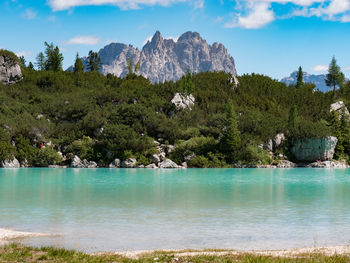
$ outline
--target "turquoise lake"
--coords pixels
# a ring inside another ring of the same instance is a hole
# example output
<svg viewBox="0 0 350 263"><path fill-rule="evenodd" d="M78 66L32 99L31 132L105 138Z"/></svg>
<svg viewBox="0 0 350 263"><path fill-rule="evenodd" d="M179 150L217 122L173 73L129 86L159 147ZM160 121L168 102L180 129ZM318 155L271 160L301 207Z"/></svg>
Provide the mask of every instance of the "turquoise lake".
<svg viewBox="0 0 350 263"><path fill-rule="evenodd" d="M350 169L181 169L175 170L119 169L0 169L0 228L51 234L52 236L20 239L19 241L27 245L46 246L51 245L90 252L101 251L145 250L154 249L220 248L248 250L253 249L272 249L330 245L344 245L350 243Z"/></svg>

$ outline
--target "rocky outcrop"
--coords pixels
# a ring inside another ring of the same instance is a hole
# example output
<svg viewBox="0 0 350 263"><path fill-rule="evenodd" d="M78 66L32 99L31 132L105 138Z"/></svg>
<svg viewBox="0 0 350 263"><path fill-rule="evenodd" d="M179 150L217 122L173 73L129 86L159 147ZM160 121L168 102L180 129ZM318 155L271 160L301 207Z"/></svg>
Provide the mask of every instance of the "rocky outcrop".
<svg viewBox="0 0 350 263"><path fill-rule="evenodd" d="M338 113L339 114L339 118L341 118L341 116L346 115L344 116L348 116L350 115L349 111L345 105L346 104L342 101L337 101L339 102L336 102L330 105L330 112L333 112L334 111Z"/></svg>
<svg viewBox="0 0 350 263"><path fill-rule="evenodd" d="M297 160L300 161L310 162L331 160L333 157L336 145L338 141L336 137L328 136L321 138L309 138L296 140L293 144L291 151Z"/></svg>
<svg viewBox="0 0 350 263"><path fill-rule="evenodd" d="M272 152L276 150L286 139L285 135L283 133L279 133L273 139L269 139L266 144L265 142L263 149L264 148L270 152Z"/></svg>
<svg viewBox="0 0 350 263"><path fill-rule="evenodd" d="M109 168L119 168L121 166L121 162L120 159L115 159L109 166Z"/></svg>
<svg viewBox="0 0 350 263"><path fill-rule="evenodd" d="M294 163L290 161L286 160L280 160L276 167L279 168L293 168L297 167L297 164Z"/></svg>
<svg viewBox="0 0 350 263"><path fill-rule="evenodd" d="M163 162L159 163L159 168L180 168L182 167L176 164L176 163L169 159L164 160Z"/></svg>
<svg viewBox="0 0 350 263"><path fill-rule="evenodd" d="M188 95L187 95L180 93L176 93L174 97L171 101L171 103L173 103L177 109L187 109L192 110L193 105L194 107L195 100L194 96L192 94Z"/></svg>
<svg viewBox="0 0 350 263"><path fill-rule="evenodd" d="M159 167L156 165L156 164L152 163L148 165L144 168L155 169Z"/></svg>
<svg viewBox="0 0 350 263"><path fill-rule="evenodd" d="M20 66L19 64L16 60L15 55L10 53L11 52L5 52L1 50L0 51L0 83L3 83L4 85L16 83L22 79L22 75Z"/></svg>
<svg viewBox="0 0 350 263"><path fill-rule="evenodd" d="M154 83L168 81L175 81L181 78L188 70L192 73L196 73L210 71L224 71L231 74L236 77L236 72L234 59L230 55L224 45L217 43L210 45L196 32L187 32L180 36L177 41L163 38L158 30L151 40L147 42L141 50L135 48L131 45L127 45L119 43L112 43L104 47L98 52L103 64L101 70L104 75L110 73L122 78L128 74L127 64L130 58L135 66L137 62L140 62L140 69L137 73L147 78ZM87 59L83 58L84 64L87 65ZM235 85L238 83L236 78L233 78ZM68 70L72 70L71 66Z"/></svg>
<svg viewBox="0 0 350 263"><path fill-rule="evenodd" d="M15 158L12 160L5 160L0 162L0 167L5 168L20 168L20 165L19 161Z"/></svg>
<svg viewBox="0 0 350 263"><path fill-rule="evenodd" d="M349 165L346 164L346 162L332 161L325 161L321 162L314 162L310 164L309 164L305 167L314 168L341 168L341 169L345 168L349 168Z"/></svg>
<svg viewBox="0 0 350 263"><path fill-rule="evenodd" d="M121 167L124 168L136 168L137 160L133 158L127 158L129 159L125 160L121 163Z"/></svg>
<svg viewBox="0 0 350 263"><path fill-rule="evenodd" d="M86 160L87 159L82 160L76 155L75 155L71 163L70 167L73 168L98 168L98 166L96 162L90 161L90 162Z"/></svg>

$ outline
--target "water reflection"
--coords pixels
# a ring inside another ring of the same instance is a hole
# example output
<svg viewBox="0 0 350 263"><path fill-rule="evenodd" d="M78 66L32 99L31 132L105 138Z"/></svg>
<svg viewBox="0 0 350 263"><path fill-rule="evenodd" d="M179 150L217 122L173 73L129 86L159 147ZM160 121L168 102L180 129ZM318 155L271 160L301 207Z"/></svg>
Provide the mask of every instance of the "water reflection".
<svg viewBox="0 0 350 263"><path fill-rule="evenodd" d="M65 246L90 251L103 250L179 248L284 248L307 245L313 245L315 235L320 244L345 244L350 236L350 213L347 208L350 204L350 183L349 170L307 169L201 169L175 170L119 169L18 169L14 170L4 169L0 171L0 228L9 227L25 231L59 233L63 236L52 238L48 237L25 240L30 244Z"/></svg>

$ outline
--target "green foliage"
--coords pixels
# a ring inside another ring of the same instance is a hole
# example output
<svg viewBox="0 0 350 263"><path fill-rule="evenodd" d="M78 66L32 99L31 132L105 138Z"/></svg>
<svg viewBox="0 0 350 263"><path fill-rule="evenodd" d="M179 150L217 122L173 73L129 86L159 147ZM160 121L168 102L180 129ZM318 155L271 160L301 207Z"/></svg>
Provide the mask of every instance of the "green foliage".
<svg viewBox="0 0 350 263"><path fill-rule="evenodd" d="M35 156L33 160L33 164L38 167L46 167L49 165L55 165L60 164L62 160L61 156L57 153L57 151L50 147L44 147L38 151L36 156Z"/></svg>
<svg viewBox="0 0 350 263"><path fill-rule="evenodd" d="M99 71L100 68L102 64L101 60L97 52L92 52L94 51L90 50L88 56L88 70L91 72Z"/></svg>
<svg viewBox="0 0 350 263"><path fill-rule="evenodd" d="M60 53L59 47L54 45L53 43L49 44L46 41L45 44L46 47L45 52L45 56L46 54L45 63L45 70L50 71L56 71L54 72L62 71L63 57L62 53Z"/></svg>
<svg viewBox="0 0 350 263"><path fill-rule="evenodd" d="M23 69L24 68L26 67L26 61L24 57L25 56L21 56L19 57L20 65Z"/></svg>
<svg viewBox="0 0 350 263"><path fill-rule="evenodd" d="M37 159L40 143L52 141L55 149L61 149L64 154L74 153L84 158L108 165L115 158L125 159L128 155L138 159L139 163L147 164L149 156L156 151L153 141L162 138L164 142L178 146L168 157L179 164L187 160L193 167L221 167L234 162L252 163L256 162L268 163L267 154L256 147L281 132L289 135L290 139L301 137L331 135L333 131L326 120L330 120L329 106L333 101L333 93L312 92L314 85L305 84L298 88L290 87L266 76L254 74L239 76L239 86L234 90L229 80L232 76L224 72L204 72L187 77L195 88L190 93L195 97L196 105L192 110L177 111L171 101L175 93L184 91L184 78L178 81L153 84L142 76L131 74L122 79L110 74L105 76L96 71L75 73L60 71L46 71L44 66L41 71L23 69L23 81L9 86L0 86L0 127L4 127L2 143L3 155L9 153L21 160L26 159L34 165L44 165ZM350 153L349 138L345 134L347 128L343 128L344 157ZM350 87L344 86L340 94L346 103L350 102ZM290 109L294 106L299 114L290 114ZM295 115L292 124L289 117ZM16 147L12 147L12 141L16 142Z"/></svg>
<svg viewBox="0 0 350 263"><path fill-rule="evenodd" d="M89 161L94 159L94 142L91 138L87 136L83 136L83 138L78 140L73 141L69 146L66 151L66 152L70 152L78 156L82 159L85 159Z"/></svg>
<svg viewBox="0 0 350 263"><path fill-rule="evenodd" d="M2 49L0 49L0 56L4 56L8 58L9 58L12 63L20 63L20 61L16 54L8 50Z"/></svg>
<svg viewBox="0 0 350 263"><path fill-rule="evenodd" d="M182 93L186 95L187 95L191 94L194 90L195 87L193 82L192 79L192 75L190 71L188 69L186 73L180 80L180 84Z"/></svg>
<svg viewBox="0 0 350 263"><path fill-rule="evenodd" d="M16 139L15 137L16 147L16 157L18 160L18 161L22 163L22 162L26 161L30 164L31 164L38 153L38 148L32 146L29 139L20 134Z"/></svg>
<svg viewBox="0 0 350 263"><path fill-rule="evenodd" d="M74 71L75 73L79 73L84 72L84 66L82 61L81 58L80 58L78 53L77 52L74 66Z"/></svg>
<svg viewBox="0 0 350 263"><path fill-rule="evenodd" d="M331 88L333 88L333 93L335 94L336 87L339 86L340 88L343 86L344 80L344 75L341 71L340 67L337 64L335 57L333 57L329 66L327 77L325 81L327 86L328 86Z"/></svg>
<svg viewBox="0 0 350 263"><path fill-rule="evenodd" d="M232 103L230 100L227 105L226 113L226 117L224 122L224 126L221 139L220 140L220 148L221 152L225 154L227 156L227 160L230 162L234 161L236 158L237 153L239 149L241 141L240 132L238 129L238 125L236 115L233 108Z"/></svg>
<svg viewBox="0 0 350 263"><path fill-rule="evenodd" d="M288 120L288 128L290 131L294 129L295 129L297 121L298 121L298 113L296 105L293 105L290 110Z"/></svg>
<svg viewBox="0 0 350 263"><path fill-rule="evenodd" d="M297 88L298 88L302 87L304 83L303 80L303 71L301 65L298 70L297 77L296 89Z"/></svg>
<svg viewBox="0 0 350 263"><path fill-rule="evenodd" d="M36 63L35 64L38 70L45 70L45 68L46 60L43 52L41 52L37 55L36 59Z"/></svg>

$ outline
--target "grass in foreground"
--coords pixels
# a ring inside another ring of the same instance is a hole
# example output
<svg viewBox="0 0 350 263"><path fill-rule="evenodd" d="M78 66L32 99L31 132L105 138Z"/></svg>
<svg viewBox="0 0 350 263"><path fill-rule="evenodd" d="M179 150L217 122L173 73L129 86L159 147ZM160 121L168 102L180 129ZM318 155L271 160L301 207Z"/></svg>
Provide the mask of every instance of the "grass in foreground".
<svg viewBox="0 0 350 263"><path fill-rule="evenodd" d="M247 254L243 253L238 255L231 254L225 255L215 255L208 256L204 255L194 256L184 256L176 257L176 253L164 252L155 252L150 254L146 254L137 259L126 258L119 255L106 254L102 255L91 255L80 252L48 247L40 248L26 247L16 244L11 244L11 245L0 247L0 262L78 262L128 262L132 263L151 262L185 262L189 263L204 262L217 262L221 263L236 262L245 262L250 263L259 262L284 263L304 262L308 263L315 262L326 262L337 263L350 262L350 255L340 255L328 256L320 254L304 254L292 258L280 257L262 256L251 254Z"/></svg>

